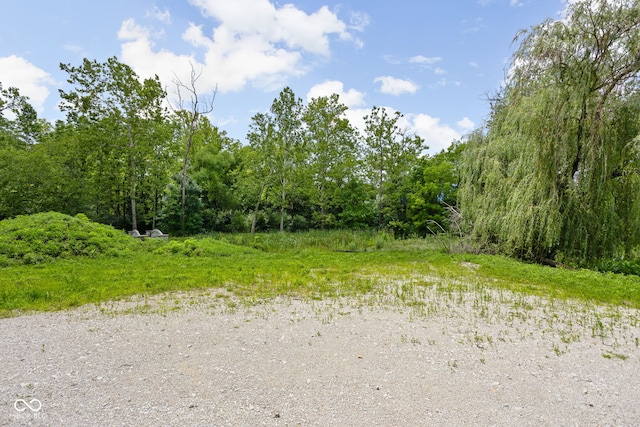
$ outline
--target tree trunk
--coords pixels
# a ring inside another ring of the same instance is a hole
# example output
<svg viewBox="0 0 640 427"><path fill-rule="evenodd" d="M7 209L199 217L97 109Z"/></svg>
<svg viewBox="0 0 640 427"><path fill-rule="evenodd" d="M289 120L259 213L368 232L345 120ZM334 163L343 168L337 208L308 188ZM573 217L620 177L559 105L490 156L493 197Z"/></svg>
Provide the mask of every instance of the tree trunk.
<svg viewBox="0 0 640 427"><path fill-rule="evenodd" d="M130 194L131 208L132 230L137 230L137 216L136 199L136 195L137 183L135 175L136 169L136 165L134 153L135 143L133 139L131 128L127 126L127 134L129 141L130 156L131 180L131 190Z"/></svg>
<svg viewBox="0 0 640 427"><path fill-rule="evenodd" d="M131 204L132 224L132 230L137 230L137 223L136 206L135 185L135 184L132 185Z"/></svg>
<svg viewBox="0 0 640 427"><path fill-rule="evenodd" d="M255 234L257 219L259 208L265 187L266 187L266 183L263 183L260 190L258 199L253 215L253 217L251 229L251 235Z"/></svg>
<svg viewBox="0 0 640 427"><path fill-rule="evenodd" d="M156 229L157 213L158 195L158 191L156 188L154 191L153 210L152 225L152 229Z"/></svg>
<svg viewBox="0 0 640 427"><path fill-rule="evenodd" d="M186 202L186 193L187 177L188 157L191 144L190 138L186 144L186 148L182 171L181 188L181 228L182 234L184 234L185 228L185 224L186 214L185 210Z"/></svg>
<svg viewBox="0 0 640 427"><path fill-rule="evenodd" d="M281 208L280 206L280 232L284 232L284 214L286 199L286 193L285 188L286 182L284 179L282 182Z"/></svg>
<svg viewBox="0 0 640 427"><path fill-rule="evenodd" d="M378 226L382 228L383 222L383 215L382 211L383 203L383 170L381 165L379 172L378 193L378 201L377 205L378 215Z"/></svg>

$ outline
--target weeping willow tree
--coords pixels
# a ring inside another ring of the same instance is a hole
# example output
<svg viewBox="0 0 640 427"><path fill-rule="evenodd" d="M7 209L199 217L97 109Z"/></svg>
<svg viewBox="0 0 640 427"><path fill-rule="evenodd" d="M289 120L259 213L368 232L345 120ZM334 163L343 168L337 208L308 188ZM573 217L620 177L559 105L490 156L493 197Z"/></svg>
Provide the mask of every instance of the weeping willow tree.
<svg viewBox="0 0 640 427"><path fill-rule="evenodd" d="M486 129L471 136L466 154L460 193L460 202L472 236L482 244L496 246L502 253L533 260L570 260L574 262L587 262L601 258L628 254L640 241L640 21L640 0L584 0L570 3L564 19L545 22L519 34L515 40L518 44L504 89L493 101L491 116Z"/></svg>

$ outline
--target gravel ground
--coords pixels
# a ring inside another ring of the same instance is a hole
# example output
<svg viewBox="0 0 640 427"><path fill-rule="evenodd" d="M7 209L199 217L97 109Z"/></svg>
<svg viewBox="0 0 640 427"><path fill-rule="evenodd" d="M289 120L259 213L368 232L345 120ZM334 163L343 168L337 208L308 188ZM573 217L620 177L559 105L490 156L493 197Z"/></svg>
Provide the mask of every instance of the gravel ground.
<svg viewBox="0 0 640 427"><path fill-rule="evenodd" d="M397 426L414 425L437 426L640 426L640 314L637 310L609 309L562 303L492 291L444 292L426 288L407 299L401 285L379 295L319 301L281 299L248 305L208 294L167 295L148 300L135 300L73 310L0 319L2 375L0 382L0 425L92 426L175 426Z"/></svg>

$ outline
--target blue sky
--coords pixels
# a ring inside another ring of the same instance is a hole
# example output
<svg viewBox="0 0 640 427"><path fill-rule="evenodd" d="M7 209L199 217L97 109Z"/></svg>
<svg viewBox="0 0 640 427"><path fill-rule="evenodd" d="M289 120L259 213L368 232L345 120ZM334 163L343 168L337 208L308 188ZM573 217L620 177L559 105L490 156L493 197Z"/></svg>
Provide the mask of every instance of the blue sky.
<svg viewBox="0 0 640 427"><path fill-rule="evenodd" d="M364 115L374 105L400 111L405 115L403 125L424 138L434 154L473 129L481 126L490 112L486 97L499 89L514 48L512 41L517 31L536 25L548 18L559 19L566 6L566 0L343 0L297 0L292 2L267 0L60 0L33 0L15 1L3 0L1 4L0 33L0 80L4 87L15 86L28 96L41 117L52 120L65 118L57 109L59 88L66 89L66 74L59 70L59 62L80 65L83 58L101 61L113 56L130 65L142 77L158 74L171 96L173 89L172 80L176 75L187 83L191 64L202 73L197 86L203 95L218 87L212 122L243 142L254 113L267 111L280 90L288 86L305 101L312 97L339 93L353 124L360 126Z"/></svg>

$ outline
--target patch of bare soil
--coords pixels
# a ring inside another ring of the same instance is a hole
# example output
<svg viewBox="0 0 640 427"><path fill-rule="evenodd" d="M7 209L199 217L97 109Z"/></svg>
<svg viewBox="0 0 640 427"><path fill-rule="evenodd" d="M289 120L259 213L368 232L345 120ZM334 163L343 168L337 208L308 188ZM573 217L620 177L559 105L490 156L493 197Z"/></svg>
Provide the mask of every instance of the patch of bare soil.
<svg viewBox="0 0 640 427"><path fill-rule="evenodd" d="M308 301L288 299L245 305L198 293L82 308L75 311L29 315L0 320L0 342L3 374L0 380L0 425L128 426L193 425L224 426L397 426L414 425L447 426L491 425L500 426L640 426L640 326L638 310L599 308L512 295L501 292L447 292L426 289L408 299L395 287L384 294L351 299Z"/></svg>

